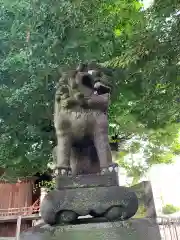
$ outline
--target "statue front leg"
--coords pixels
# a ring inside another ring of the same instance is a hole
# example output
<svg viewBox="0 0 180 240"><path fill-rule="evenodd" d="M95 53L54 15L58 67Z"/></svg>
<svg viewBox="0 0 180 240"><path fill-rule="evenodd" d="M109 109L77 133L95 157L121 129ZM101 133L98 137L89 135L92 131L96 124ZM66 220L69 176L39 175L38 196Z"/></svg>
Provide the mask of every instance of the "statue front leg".
<svg viewBox="0 0 180 240"><path fill-rule="evenodd" d="M110 148L108 140L107 134L102 132L103 131L99 131L94 134L94 142L98 156L100 164L100 168L103 169L105 169L109 167L112 163L112 157Z"/></svg>
<svg viewBox="0 0 180 240"><path fill-rule="evenodd" d="M72 137L71 124L66 119L66 124L62 124L64 125L57 131L57 166L58 172L62 175L66 175L70 173L70 162L72 143Z"/></svg>
<svg viewBox="0 0 180 240"><path fill-rule="evenodd" d="M101 170L108 169L108 168L112 163L112 158L111 151L109 143L108 134L108 124L107 117L106 115L102 113L101 116L99 115L96 121L97 121L97 124L94 130L94 142L98 156Z"/></svg>

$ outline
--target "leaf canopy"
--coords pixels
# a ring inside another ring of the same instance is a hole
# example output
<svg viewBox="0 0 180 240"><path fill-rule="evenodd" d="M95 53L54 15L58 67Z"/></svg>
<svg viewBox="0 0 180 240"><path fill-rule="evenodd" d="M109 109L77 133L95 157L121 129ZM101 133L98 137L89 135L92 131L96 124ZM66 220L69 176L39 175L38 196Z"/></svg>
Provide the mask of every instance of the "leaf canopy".
<svg viewBox="0 0 180 240"><path fill-rule="evenodd" d="M179 45L180 35L178 29L179 19L178 14L179 4L177 0L172 3L168 1L156 1L150 9L143 11L142 4L134 0L119 1L97 0L88 1L52 0L13 0L0 0L0 118L0 131L1 135L0 144L0 166L7 168L7 175L16 176L22 176L33 175L38 171L42 172L46 170L48 161L50 161L52 148L56 141L53 126L53 99L55 82L57 81L62 70L72 67L79 62L95 60L103 65L113 69L114 79L113 83L115 91L112 97L112 103L109 111L110 127L110 134L114 134L114 125L120 136L142 136L146 133L153 129L157 131L166 127L179 120L179 95L180 91L179 56L180 49Z"/></svg>

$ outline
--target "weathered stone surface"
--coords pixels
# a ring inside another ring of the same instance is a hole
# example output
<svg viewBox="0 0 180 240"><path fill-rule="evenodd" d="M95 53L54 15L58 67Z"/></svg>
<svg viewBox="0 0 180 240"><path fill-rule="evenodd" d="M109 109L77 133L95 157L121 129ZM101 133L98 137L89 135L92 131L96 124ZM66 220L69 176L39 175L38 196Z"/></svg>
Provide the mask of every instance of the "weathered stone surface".
<svg viewBox="0 0 180 240"><path fill-rule="evenodd" d="M56 167L66 169L71 167L73 175L97 173L109 167L112 163L112 159L108 136L108 116L107 112L109 104L110 93L111 89L108 85L107 76L100 67L94 67L89 69L90 65L82 65L75 70L63 74L57 86L55 97L54 118L54 123L57 139L57 145L54 158L56 162Z"/></svg>
<svg viewBox="0 0 180 240"><path fill-rule="evenodd" d="M119 185L118 180L118 174L115 172L111 172L105 175L97 174L80 175L74 176L60 176L62 175L57 176L56 181L56 188L58 189L69 188L73 188L92 187L96 187L101 186L105 187L112 186L117 186Z"/></svg>
<svg viewBox="0 0 180 240"><path fill-rule="evenodd" d="M22 233L19 240L62 240L79 240L83 239L90 240L161 240L159 229L157 224L153 220L147 219L133 219L126 222L103 222L99 223L94 221L91 223L86 224L85 222L81 224L76 225L60 226L52 226L44 224L34 227L30 229L26 232Z"/></svg>
<svg viewBox="0 0 180 240"><path fill-rule="evenodd" d="M137 197L134 192L127 188L123 187L119 187L117 175L118 171L118 165L112 161L112 157L109 143L108 132L108 111L111 89L109 82L111 77L104 71L102 67L95 64L82 64L76 69L63 74L62 75L56 88L54 110L54 124L57 140L57 145L53 152L53 158L56 166L54 174L57 178L56 183L56 189L48 193L41 205L41 216L46 223L50 224L74 222L79 216L90 215L94 217L104 217L110 220L119 219L128 219L136 213L138 206L138 202Z"/></svg>
<svg viewBox="0 0 180 240"><path fill-rule="evenodd" d="M76 213L76 216L68 222L74 222L78 216L84 216L89 214L96 217L103 216L110 219L128 219L133 216L136 212L138 208L138 202L137 197L134 192L125 187L113 186L108 187L94 187L74 189L54 190L48 193L45 197L41 205L41 215L44 221L49 224L53 224L58 223L61 218L60 215L66 211L65 215L69 218L69 213L72 217L72 211ZM117 213L117 208L115 212L111 207L119 207L118 216ZM107 210L109 212L107 215Z"/></svg>
<svg viewBox="0 0 180 240"><path fill-rule="evenodd" d="M150 181L145 181L138 183L138 184L131 187L132 191L134 191L136 194L138 198L139 205L139 209L137 213L136 212L136 216L141 215L141 217L150 218L156 218L157 216L156 211L153 194L151 185ZM142 209L144 209L144 214L142 214Z"/></svg>

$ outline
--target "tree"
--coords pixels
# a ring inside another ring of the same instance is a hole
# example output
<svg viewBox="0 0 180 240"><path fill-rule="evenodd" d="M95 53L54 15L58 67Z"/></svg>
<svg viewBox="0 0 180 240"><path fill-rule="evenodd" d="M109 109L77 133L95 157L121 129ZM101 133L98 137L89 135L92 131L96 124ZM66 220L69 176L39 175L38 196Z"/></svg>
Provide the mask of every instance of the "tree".
<svg viewBox="0 0 180 240"><path fill-rule="evenodd" d="M162 214L172 214L178 212L180 209L180 208L175 206L171 204L166 204L168 205L163 206L162 212L164 213Z"/></svg>
<svg viewBox="0 0 180 240"><path fill-rule="evenodd" d="M168 125L161 129L156 130L150 129L145 129L142 134L138 134L129 140L124 142L121 146L119 150L119 154L117 156L117 161L121 167L125 169L128 177L131 178L133 184L138 183L141 177L145 177L145 175L149 169L151 167L155 164L170 164L174 162L175 158L179 153L180 142L179 135L180 131L177 130L180 129L180 123Z"/></svg>
<svg viewBox="0 0 180 240"><path fill-rule="evenodd" d="M138 5L135 0L128 3L113 1L100 1L96 0L92 1L51 1L47 0L39 1L31 1L27 0L15 1L1 0L0 18L1 20L0 33L0 62L1 66L0 75L0 104L1 114L0 118L1 122L0 159L0 165L6 168L7 175L24 176L31 175L39 171L44 171L51 156L52 145L55 144L55 138L52 119L53 117L53 104L54 86L59 77L61 70L72 66L79 61L90 60L94 59L101 62L107 60L114 54L114 50L120 46L121 40L116 41L114 32L120 22L126 25L129 12L134 12L132 18L139 19L139 14L137 8ZM119 9L120 3L123 3L123 7Z"/></svg>
<svg viewBox="0 0 180 240"><path fill-rule="evenodd" d="M180 143L178 140L179 134L178 130L180 126L179 124L179 95L180 91L179 72L179 43L180 37L178 29L179 21L179 3L174 1L172 4L167 1L155 1L154 5L144 13L146 20L146 27L141 29L138 33L134 33L132 42L128 44L129 51L111 60L106 64L115 67L121 67L125 69L124 80L119 83L119 87L122 93L121 97L127 101L122 101L117 100L117 103L113 105L113 113L118 113L110 115L113 117L112 121L120 130L126 123L128 135L132 132L132 136L136 135L142 143L146 142L146 146L142 146L144 159L140 162L136 159L127 163L122 156L126 156L125 152L120 153L119 160L120 164L127 170L129 176L133 177L136 182L147 170L152 164L161 163L172 163L174 155L179 154ZM121 133L124 134L124 128ZM124 102L127 104L123 107ZM137 143L132 141L132 144Z"/></svg>
<svg viewBox="0 0 180 240"><path fill-rule="evenodd" d="M179 19L173 14L171 21L166 21L167 16L171 16L178 7L178 3L170 7L167 0L166 6L160 1L147 11L142 11L142 5L135 0L129 1L102 1L94 0L72 1L68 0L64 1L49 0L37 1L22 0L16 1L0 0L1 5L0 12L1 23L0 28L0 62L1 66L0 73L0 119L1 123L0 158L0 165L6 168L6 174L13 176L23 176L32 175L38 171L44 172L50 159L52 147L56 141L52 122L54 86L62 70L73 66L77 62L87 60L95 60L112 69L114 77L114 92L111 107L109 113L110 123L110 135L114 134L114 125L120 138L125 140L135 136L142 136L147 130L156 129L156 132L177 121L179 112L179 93L180 85L178 81L179 42L178 25Z"/></svg>
<svg viewBox="0 0 180 240"><path fill-rule="evenodd" d="M176 11L179 9L179 2L174 1L172 5L167 1L155 1L155 3L149 10L144 11L145 23L146 21L145 27L133 32L127 44L128 50L124 51L120 55L109 61L105 64L125 69L119 80L118 86L122 93L116 104L113 105L113 110L111 111L118 113L112 115L116 122L121 121L123 115L126 114L126 118L133 118L142 123L149 128L157 128L162 127L168 123L179 121L179 95L180 91L179 72L179 45L180 35L178 30L179 26L179 12Z"/></svg>

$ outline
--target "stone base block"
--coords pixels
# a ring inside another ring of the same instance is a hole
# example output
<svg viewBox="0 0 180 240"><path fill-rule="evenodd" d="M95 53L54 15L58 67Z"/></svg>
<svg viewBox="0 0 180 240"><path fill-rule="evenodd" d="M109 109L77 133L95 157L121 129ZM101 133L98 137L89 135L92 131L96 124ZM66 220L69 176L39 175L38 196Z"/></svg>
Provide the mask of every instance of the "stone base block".
<svg viewBox="0 0 180 240"><path fill-rule="evenodd" d="M161 239L158 225L153 220L147 219L132 219L125 222L100 222L84 223L76 225L58 226L52 226L43 224L36 226L21 234L20 240L57 240L61 239L72 240L79 240L83 239L90 240L159 240Z"/></svg>
<svg viewBox="0 0 180 240"><path fill-rule="evenodd" d="M102 186L105 187L114 186L119 186L118 175L116 172L112 172L104 175L98 174L81 175L73 176L57 176L56 179L56 189L73 188L92 187L98 187Z"/></svg>
<svg viewBox="0 0 180 240"><path fill-rule="evenodd" d="M51 225L61 223L67 223L76 222L77 218L80 216L90 215L94 217L103 217L109 220L118 220L116 219L126 220L134 216L137 211L138 207L138 200L136 194L131 190L129 188L117 186L111 186L107 187L93 187L65 189L60 190L56 189L48 193L43 200L41 207L41 215L43 220L47 223Z"/></svg>

